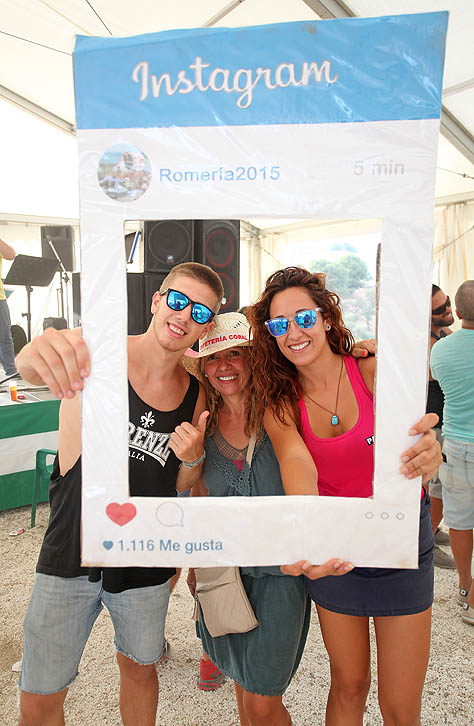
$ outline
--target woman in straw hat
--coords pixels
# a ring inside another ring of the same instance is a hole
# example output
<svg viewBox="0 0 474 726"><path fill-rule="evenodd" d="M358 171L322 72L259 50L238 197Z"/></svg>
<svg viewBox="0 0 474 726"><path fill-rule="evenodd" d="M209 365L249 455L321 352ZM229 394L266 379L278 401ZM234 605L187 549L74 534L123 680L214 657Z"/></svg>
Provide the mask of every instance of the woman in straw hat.
<svg viewBox="0 0 474 726"><path fill-rule="evenodd" d="M372 495L374 419L373 396L375 358L363 360L358 364L350 355L354 339L343 323L338 296L326 289L323 277L300 268L290 267L271 274L259 300L250 311L254 339L252 365L259 374L254 381L259 394L257 405L278 457L286 493L330 496L367 497ZM433 598L433 544L428 495L421 491L418 569L353 568L343 579L320 577L320 570L309 562L302 562L283 568L285 572L305 576L308 592L316 604L323 637L331 663L331 683L326 714L326 725L361 725L370 682L369 616L374 618L377 648L379 702L385 724L419 724L422 691L429 655L431 606ZM427 482L441 462L439 447L427 433L437 418L430 413L413 427L411 434L424 433L423 437L402 456L402 473L409 478L421 476Z"/></svg>
<svg viewBox="0 0 474 726"><path fill-rule="evenodd" d="M182 363L202 381L207 392L209 413L207 424L203 476L205 487L200 493L215 496L241 496L284 495L279 466L270 441L256 415L257 408L249 363L250 330L246 317L238 312L216 315L214 328L200 342L199 354L190 350ZM309 627L309 609L302 579L284 575L279 567L245 567L241 569L243 584L260 625L250 632L212 638L201 618L197 626L204 650L219 669L234 681L241 726L290 726L291 718L281 699L299 665ZM318 576L346 574L350 564L333 559L319 567ZM187 461L186 442L193 432L179 430L176 443L181 460ZM251 466L246 463L247 449L254 432L257 439ZM197 472L193 495L199 491L199 468ZM194 595L194 578L191 570L188 582Z"/></svg>
<svg viewBox="0 0 474 726"><path fill-rule="evenodd" d="M250 391L251 377L249 358L250 331L246 317L240 313L226 313L216 316L214 329L200 342L199 354L185 359L185 367L200 379L206 388L209 409L203 478L207 493L211 496L243 496L284 495L278 464L269 438L257 423L254 416L255 406ZM302 577L294 578L283 574L278 567L245 567L240 570L244 586L259 623L258 627L246 633L211 637L202 619L196 624L203 648L220 670L234 681L241 726L271 724L275 726L289 726L291 719L282 701L282 696L298 667L305 644L310 618L310 608ZM252 432L259 432L250 468L246 461L247 449ZM194 589L193 571L187 579L192 593Z"/></svg>

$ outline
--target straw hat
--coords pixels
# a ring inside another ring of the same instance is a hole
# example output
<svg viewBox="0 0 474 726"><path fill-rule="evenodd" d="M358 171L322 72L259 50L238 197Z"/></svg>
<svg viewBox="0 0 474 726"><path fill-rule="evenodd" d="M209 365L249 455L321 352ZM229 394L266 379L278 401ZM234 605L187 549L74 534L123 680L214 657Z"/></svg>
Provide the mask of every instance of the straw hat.
<svg viewBox="0 0 474 726"><path fill-rule="evenodd" d="M199 340L199 353L189 348L181 361L186 370L196 376L200 377L200 359L211 354L230 348L242 346L249 346L251 339L250 325L245 315L237 312L230 312L217 315L214 319L214 325L205 338Z"/></svg>

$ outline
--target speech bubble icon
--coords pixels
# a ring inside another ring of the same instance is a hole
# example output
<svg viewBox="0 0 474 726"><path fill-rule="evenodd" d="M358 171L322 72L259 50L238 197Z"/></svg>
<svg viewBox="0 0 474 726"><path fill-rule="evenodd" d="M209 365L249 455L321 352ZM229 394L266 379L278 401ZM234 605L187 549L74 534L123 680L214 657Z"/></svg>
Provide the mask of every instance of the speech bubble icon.
<svg viewBox="0 0 474 726"><path fill-rule="evenodd" d="M182 508L174 502L166 502L157 507L156 514L157 519L163 526L170 527L178 526L183 527L183 522L184 514Z"/></svg>

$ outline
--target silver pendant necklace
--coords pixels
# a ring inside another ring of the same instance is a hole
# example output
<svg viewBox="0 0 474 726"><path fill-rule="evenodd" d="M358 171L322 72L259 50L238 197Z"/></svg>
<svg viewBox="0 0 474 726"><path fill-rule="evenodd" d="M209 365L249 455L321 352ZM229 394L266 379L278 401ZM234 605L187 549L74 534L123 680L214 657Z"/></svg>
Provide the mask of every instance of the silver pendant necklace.
<svg viewBox="0 0 474 726"><path fill-rule="evenodd" d="M342 376L343 362L343 357L341 354L341 365L339 375L336 397L334 412L324 406L313 399L308 393L303 394L311 401L316 405L320 407L332 415L331 420L331 424L334 426L338 425L339 419L337 414L337 410L339 394L341 380Z"/></svg>

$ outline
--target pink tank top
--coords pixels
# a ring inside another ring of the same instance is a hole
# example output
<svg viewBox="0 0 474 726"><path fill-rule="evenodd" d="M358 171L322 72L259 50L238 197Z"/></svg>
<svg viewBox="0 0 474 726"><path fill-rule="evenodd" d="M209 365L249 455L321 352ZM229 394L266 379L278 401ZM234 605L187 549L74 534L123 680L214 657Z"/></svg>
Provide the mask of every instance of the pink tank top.
<svg viewBox="0 0 474 726"><path fill-rule="evenodd" d="M319 494L324 496L367 497L371 496L373 491L373 461L374 427L373 397L364 382L356 360L351 356L344 356L344 364L358 404L359 416L354 426L348 431L334 438L322 439L314 435L310 427L306 406L302 397L298 403L301 413L302 437L311 454L318 471L318 482Z"/></svg>

